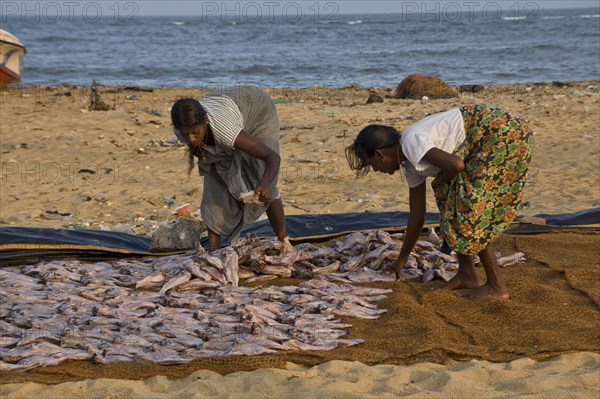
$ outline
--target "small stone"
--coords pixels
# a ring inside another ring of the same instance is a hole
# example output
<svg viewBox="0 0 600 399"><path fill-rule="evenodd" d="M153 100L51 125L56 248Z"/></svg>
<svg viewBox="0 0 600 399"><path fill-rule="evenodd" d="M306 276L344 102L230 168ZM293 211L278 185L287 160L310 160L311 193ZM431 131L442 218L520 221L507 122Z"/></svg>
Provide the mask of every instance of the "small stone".
<svg viewBox="0 0 600 399"><path fill-rule="evenodd" d="M202 234L206 229L204 223L198 220L187 218L182 218L177 220L174 224L159 227L153 234L150 249L152 251L186 250L195 248L196 243L200 242Z"/></svg>
<svg viewBox="0 0 600 399"><path fill-rule="evenodd" d="M375 93L371 93L366 102L366 104L377 103L382 103L384 102L383 97Z"/></svg>
<svg viewBox="0 0 600 399"><path fill-rule="evenodd" d="M485 88L485 86L478 84L467 84L463 85L459 85L459 90L462 92L477 93L482 92Z"/></svg>
<svg viewBox="0 0 600 399"><path fill-rule="evenodd" d="M113 231L122 233L133 234L133 231L131 227L127 225L120 223L119 223L113 227Z"/></svg>

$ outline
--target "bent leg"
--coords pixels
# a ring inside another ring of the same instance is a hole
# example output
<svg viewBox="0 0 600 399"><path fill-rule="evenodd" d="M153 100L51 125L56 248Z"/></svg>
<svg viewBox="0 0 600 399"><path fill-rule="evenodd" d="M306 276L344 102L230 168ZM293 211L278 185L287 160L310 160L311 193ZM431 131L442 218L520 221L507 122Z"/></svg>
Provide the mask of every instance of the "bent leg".
<svg viewBox="0 0 600 399"><path fill-rule="evenodd" d="M266 212L271 225L275 233L279 240L283 242L284 238L287 236L285 222L283 206L281 198L276 198L278 199L273 200L267 209Z"/></svg>
<svg viewBox="0 0 600 399"><path fill-rule="evenodd" d="M483 250L479 252L479 256L483 265L486 274L487 280L485 284L477 288L471 290L462 295L467 299L472 299L491 296L505 299L509 299L510 296L503 277L497 262L495 249L491 244Z"/></svg>
<svg viewBox="0 0 600 399"><path fill-rule="evenodd" d="M459 289L479 287L480 284L478 280L474 265L473 256L462 254L457 254L459 266L457 274L449 281L440 288L446 289Z"/></svg>

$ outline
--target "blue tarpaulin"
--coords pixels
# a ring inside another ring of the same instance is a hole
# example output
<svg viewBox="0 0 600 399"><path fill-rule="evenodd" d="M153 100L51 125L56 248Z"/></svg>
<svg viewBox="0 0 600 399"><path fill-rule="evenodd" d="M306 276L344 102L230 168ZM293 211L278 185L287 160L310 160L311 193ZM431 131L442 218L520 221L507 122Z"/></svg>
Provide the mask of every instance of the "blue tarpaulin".
<svg viewBox="0 0 600 399"><path fill-rule="evenodd" d="M5 266L14 264L33 263L48 259L67 258L86 260L95 260L136 256L161 256L175 252L151 252L151 238L122 233L94 230L60 229L0 226L0 265ZM406 228L409 212L364 212L362 213L314 214L286 216L287 230L292 242L316 241L329 239L352 232L374 230L401 231ZM545 214L535 215L536 223L527 222L528 218L518 218L510 227L507 232L513 234L532 234L565 230L598 230L600 226L600 208L594 208L575 213L561 214ZM242 236L251 233L261 236L274 235L267 219L247 226L242 230ZM426 213L425 227L435 227L439 221L437 213ZM200 241L206 246L206 236Z"/></svg>

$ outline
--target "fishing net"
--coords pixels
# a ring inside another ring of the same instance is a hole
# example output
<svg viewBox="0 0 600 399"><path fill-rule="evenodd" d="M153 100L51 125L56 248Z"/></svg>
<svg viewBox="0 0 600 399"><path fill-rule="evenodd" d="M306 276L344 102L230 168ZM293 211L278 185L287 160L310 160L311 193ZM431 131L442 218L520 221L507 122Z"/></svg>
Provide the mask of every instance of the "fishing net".
<svg viewBox="0 0 600 399"><path fill-rule="evenodd" d="M425 284L417 280L401 283L386 282L359 284L372 287L393 289L386 300L378 302L379 307L389 311L376 320L367 320L342 317L342 322L352 325L346 338L359 338L365 340L363 344L326 351L287 351L269 355L200 358L186 364L169 366L137 362L94 364L88 361L68 361L52 367L37 368L26 372L1 372L0 377L2 383L28 381L50 383L89 378L141 379L157 375L182 378L197 370L204 369L224 374L261 368L283 368L287 361L311 366L332 360L358 361L368 364L409 364L426 361L443 364L450 359L461 360L478 359L504 363L525 356L537 359L544 359L565 353L581 351L600 352L600 268L597 255L600 248L600 235L596 232L557 232L532 235L504 235L497 241L497 250L504 253L523 251L527 256L526 262L504 268L503 272L512 296L512 300L482 299L474 302L461 299L453 292L432 289L440 282ZM295 284L296 280L278 279L267 284ZM482 281L484 271L478 270Z"/></svg>

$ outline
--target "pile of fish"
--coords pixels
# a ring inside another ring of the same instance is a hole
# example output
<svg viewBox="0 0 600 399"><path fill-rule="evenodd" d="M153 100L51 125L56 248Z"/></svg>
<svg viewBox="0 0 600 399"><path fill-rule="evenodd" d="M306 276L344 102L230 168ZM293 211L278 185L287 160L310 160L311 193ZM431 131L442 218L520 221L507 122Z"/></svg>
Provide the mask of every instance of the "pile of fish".
<svg viewBox="0 0 600 399"><path fill-rule="evenodd" d="M280 277L291 277L307 279L318 277L329 281L346 283L395 281L395 275L387 268L399 255L404 237L403 233L390 234L384 231L370 231L366 233L358 232L350 234L328 246L303 243L292 248L289 243L283 244L272 238L260 238L250 235L238 241L236 245L225 250L235 252L237 258L233 259L224 268L225 270L238 264L238 276L250 282L259 280L263 281ZM420 279L425 283L437 278L448 282L458 271L458 261L455 254L448 255L440 251L441 240L433 229L429 229L429 235L426 240L418 240L401 273L401 280ZM497 263L502 267L525 261L525 256L521 251L509 256L501 256L498 252ZM200 249L200 259L205 258L207 263L215 262L206 258ZM238 281L232 281L225 276L225 280L235 285ZM477 256L474 262L479 263Z"/></svg>
<svg viewBox="0 0 600 399"><path fill-rule="evenodd" d="M302 244L296 246L273 239L249 235L232 246L208 254L202 247L182 255L136 260L121 260L110 262L84 263L77 261L56 261L0 269L0 371L29 369L57 364L68 359L88 360L99 363L145 361L160 364L180 364L206 356L254 355L286 350L328 350L341 346L362 343L361 339L344 339L350 325L342 323L340 316L375 319L387 311L374 303L384 299L391 290L356 286L348 283L354 282L395 280L393 274L384 272L385 265L398 256L402 236L379 232L353 233L329 246ZM427 280L436 277L447 279L457 267L452 258L437 252L435 243L420 240L403 275ZM243 287L239 285L278 277L292 277L308 279L299 285ZM516 253L510 259L513 263L522 260Z"/></svg>

